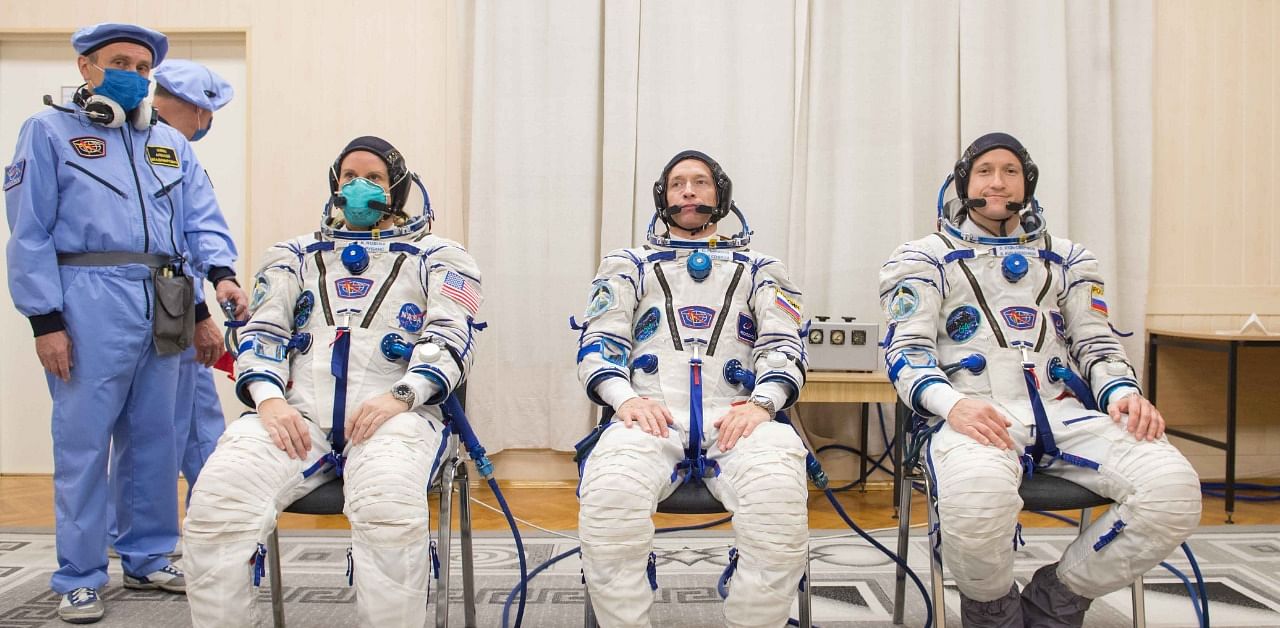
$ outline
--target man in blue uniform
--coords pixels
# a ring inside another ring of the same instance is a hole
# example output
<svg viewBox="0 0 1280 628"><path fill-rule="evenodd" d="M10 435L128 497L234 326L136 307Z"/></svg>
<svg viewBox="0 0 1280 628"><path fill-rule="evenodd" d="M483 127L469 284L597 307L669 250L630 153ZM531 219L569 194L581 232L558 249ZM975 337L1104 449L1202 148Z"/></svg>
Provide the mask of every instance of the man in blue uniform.
<svg viewBox="0 0 1280 628"><path fill-rule="evenodd" d="M184 270L188 266L211 280L219 302L233 302L238 311L247 310L247 300L234 279L235 250L205 174L184 137L167 125L157 125L147 96L151 68L162 62L168 47L165 35L133 24L100 24L79 30L71 37L84 83L67 106L52 106L24 122L13 159L4 176L7 218L12 233L7 249L10 294L18 310L30 320L53 401L52 423L58 568L49 584L63 597L58 615L73 624L96 622L105 612L97 590L107 583L107 499L120 505L118 549L122 556L126 587L184 592L184 577L165 556L174 549L177 529L176 448L172 430L181 353L193 336L194 290ZM120 477L107 495L108 452Z"/></svg>
<svg viewBox="0 0 1280 628"><path fill-rule="evenodd" d="M225 419L214 384L212 367L224 353L222 331L210 315L208 308L197 307L194 346L182 354L181 376L183 385L180 390L175 420L180 469L189 487L194 486L200 471L209 457L225 428ZM161 122L167 123L193 142L202 139L212 126L213 114L231 101L235 92L229 83L204 65L184 59L170 59L155 71L155 106Z"/></svg>

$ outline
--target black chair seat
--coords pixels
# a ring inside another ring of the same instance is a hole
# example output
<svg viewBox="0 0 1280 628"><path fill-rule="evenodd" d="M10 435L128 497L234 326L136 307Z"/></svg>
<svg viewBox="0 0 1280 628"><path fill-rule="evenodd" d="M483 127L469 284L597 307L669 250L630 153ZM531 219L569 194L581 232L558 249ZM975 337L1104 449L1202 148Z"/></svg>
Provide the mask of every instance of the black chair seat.
<svg viewBox="0 0 1280 628"><path fill-rule="evenodd" d="M344 505L343 481L340 476L315 489L286 507L283 512L314 515L334 515L343 513Z"/></svg>
<svg viewBox="0 0 1280 628"><path fill-rule="evenodd" d="M1018 492L1024 503L1023 509L1040 511L1077 510L1111 504L1113 501L1070 481L1045 473L1037 472L1030 478L1024 478Z"/></svg>
<svg viewBox="0 0 1280 628"><path fill-rule="evenodd" d="M660 502L657 508L658 512L668 514L720 514L728 512L723 505L715 498L703 482L687 482L680 485L672 495Z"/></svg>

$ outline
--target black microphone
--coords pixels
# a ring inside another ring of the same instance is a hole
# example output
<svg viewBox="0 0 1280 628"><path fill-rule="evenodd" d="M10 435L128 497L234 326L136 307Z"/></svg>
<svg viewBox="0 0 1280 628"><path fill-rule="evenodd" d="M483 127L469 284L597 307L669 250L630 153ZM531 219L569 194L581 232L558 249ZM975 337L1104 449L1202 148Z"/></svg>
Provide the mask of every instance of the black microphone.
<svg viewBox="0 0 1280 628"><path fill-rule="evenodd" d="M970 199L964 199L962 204L965 209L981 208L987 205L985 198L972 198ZM1023 210L1027 204L1019 202L1007 201L1006 207L1010 212L1017 213Z"/></svg>
<svg viewBox="0 0 1280 628"><path fill-rule="evenodd" d="M668 216L674 216L680 213L682 209L682 205L671 205L665 209L665 214ZM697 213L710 215L714 213L715 208L711 206L699 204L696 209Z"/></svg>
<svg viewBox="0 0 1280 628"><path fill-rule="evenodd" d="M78 111L55 104L51 96L47 94L43 96L43 104L61 112L73 114L82 114L91 120L98 121L104 121L111 117L106 114L86 110Z"/></svg>

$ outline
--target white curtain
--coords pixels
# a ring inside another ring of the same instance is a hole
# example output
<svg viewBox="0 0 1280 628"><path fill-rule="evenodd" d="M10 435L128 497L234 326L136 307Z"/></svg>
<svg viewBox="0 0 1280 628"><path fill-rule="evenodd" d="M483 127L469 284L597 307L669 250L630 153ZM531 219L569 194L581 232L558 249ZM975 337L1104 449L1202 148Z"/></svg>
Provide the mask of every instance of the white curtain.
<svg viewBox="0 0 1280 628"><path fill-rule="evenodd" d="M590 279L603 252L640 243L654 208L650 186L671 154L693 147L717 157L734 182L734 196L755 231L753 247L782 257L806 292L807 312L880 322L875 274L894 246L934 229L936 191L964 145L986 131L1005 130L1022 139L1042 170L1038 191L1053 233L1086 243L1103 259L1115 326L1140 333L1144 313L1150 204L1152 7L1146 2L797 1L565 0L538 3L489 0L474 5L468 244L485 272L484 331L467 404L490 451L508 448L570 448L595 420L575 375L576 336L567 320L583 311Z"/></svg>

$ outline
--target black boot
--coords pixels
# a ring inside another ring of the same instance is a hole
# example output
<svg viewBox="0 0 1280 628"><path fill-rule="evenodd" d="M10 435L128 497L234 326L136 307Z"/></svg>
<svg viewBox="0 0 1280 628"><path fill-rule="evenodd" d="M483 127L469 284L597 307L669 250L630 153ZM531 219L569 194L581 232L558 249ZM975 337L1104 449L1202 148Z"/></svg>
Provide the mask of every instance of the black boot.
<svg viewBox="0 0 1280 628"><path fill-rule="evenodd" d="M978 602L970 599L961 592L961 612L962 624L964 628L1023 628L1022 607L1018 590L1015 583L1006 595L988 602Z"/></svg>
<svg viewBox="0 0 1280 628"><path fill-rule="evenodd" d="M1093 600L1072 592L1065 584L1060 581L1056 573L1057 562L1040 568L1025 588L1021 597L1022 612L1026 628L1078 628L1082 626L1084 617Z"/></svg>

